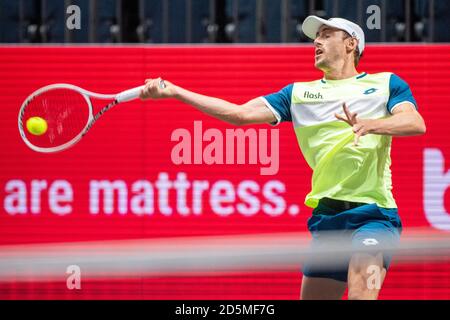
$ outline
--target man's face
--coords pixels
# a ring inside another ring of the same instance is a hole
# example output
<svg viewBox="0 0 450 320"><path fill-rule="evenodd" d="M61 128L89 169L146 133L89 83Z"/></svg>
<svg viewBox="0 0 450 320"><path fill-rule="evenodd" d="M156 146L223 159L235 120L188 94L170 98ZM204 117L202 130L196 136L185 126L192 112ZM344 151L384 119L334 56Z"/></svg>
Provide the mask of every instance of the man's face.
<svg viewBox="0 0 450 320"><path fill-rule="evenodd" d="M338 61L344 59L346 55L346 47L345 43L346 33L341 30L329 27L330 26L322 25L319 30L314 41L315 49L315 67L321 70L327 69Z"/></svg>

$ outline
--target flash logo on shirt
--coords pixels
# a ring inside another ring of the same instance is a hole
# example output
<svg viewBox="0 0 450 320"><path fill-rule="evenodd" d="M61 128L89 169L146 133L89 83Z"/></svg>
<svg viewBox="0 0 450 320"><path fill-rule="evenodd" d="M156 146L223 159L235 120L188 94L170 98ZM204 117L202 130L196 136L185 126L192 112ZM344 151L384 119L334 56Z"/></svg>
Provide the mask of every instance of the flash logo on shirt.
<svg viewBox="0 0 450 320"><path fill-rule="evenodd" d="M323 99L323 95L322 97L321 93L312 93L308 91L305 91L304 94L304 98L309 99Z"/></svg>

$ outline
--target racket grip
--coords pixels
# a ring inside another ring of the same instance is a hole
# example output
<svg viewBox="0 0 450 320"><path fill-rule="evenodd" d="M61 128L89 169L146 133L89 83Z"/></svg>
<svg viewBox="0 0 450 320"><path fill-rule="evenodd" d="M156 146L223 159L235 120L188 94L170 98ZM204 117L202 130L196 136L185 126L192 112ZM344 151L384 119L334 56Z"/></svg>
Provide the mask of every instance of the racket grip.
<svg viewBox="0 0 450 320"><path fill-rule="evenodd" d="M135 99L138 98L141 92L144 88L146 86L140 86L138 87L121 92L122 93L117 94L115 98L118 103L130 101Z"/></svg>

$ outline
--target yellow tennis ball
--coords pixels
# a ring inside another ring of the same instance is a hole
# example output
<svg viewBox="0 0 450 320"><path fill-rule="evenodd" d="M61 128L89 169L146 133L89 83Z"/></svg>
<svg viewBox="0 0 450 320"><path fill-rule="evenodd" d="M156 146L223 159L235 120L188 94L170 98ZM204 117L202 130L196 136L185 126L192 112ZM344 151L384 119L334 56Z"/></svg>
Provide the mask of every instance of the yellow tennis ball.
<svg viewBox="0 0 450 320"><path fill-rule="evenodd" d="M48 128L47 122L42 118L40 117L32 117L27 120L26 125L27 129L31 134L36 135L41 135L45 134Z"/></svg>

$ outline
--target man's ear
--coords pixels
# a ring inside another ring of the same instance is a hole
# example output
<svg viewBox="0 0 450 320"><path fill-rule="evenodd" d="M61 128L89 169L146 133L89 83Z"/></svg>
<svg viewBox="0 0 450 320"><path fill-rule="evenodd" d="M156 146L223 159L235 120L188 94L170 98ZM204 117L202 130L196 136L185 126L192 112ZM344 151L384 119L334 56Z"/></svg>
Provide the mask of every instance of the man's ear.
<svg viewBox="0 0 450 320"><path fill-rule="evenodd" d="M352 37L350 37L346 39L347 41L346 46L347 52L355 51L358 44L358 40Z"/></svg>

